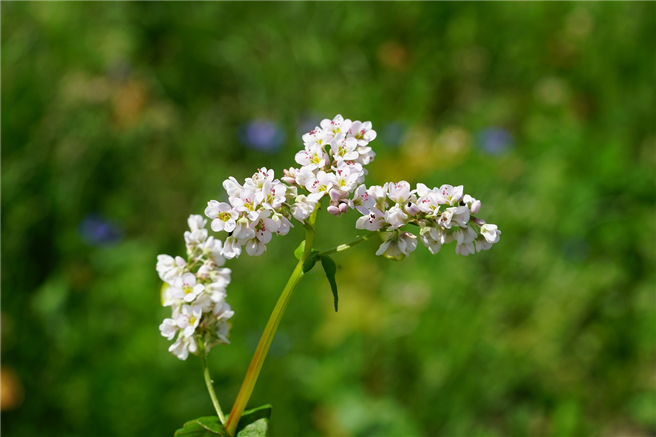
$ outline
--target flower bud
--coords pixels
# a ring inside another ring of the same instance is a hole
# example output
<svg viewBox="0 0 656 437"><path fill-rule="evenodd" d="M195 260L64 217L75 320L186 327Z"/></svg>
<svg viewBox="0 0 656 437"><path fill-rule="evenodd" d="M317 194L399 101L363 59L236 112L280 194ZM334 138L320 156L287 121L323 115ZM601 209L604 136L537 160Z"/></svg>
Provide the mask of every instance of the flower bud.
<svg viewBox="0 0 656 437"><path fill-rule="evenodd" d="M405 211L412 216L415 216L421 211L417 204L410 202L408 202L406 206Z"/></svg>

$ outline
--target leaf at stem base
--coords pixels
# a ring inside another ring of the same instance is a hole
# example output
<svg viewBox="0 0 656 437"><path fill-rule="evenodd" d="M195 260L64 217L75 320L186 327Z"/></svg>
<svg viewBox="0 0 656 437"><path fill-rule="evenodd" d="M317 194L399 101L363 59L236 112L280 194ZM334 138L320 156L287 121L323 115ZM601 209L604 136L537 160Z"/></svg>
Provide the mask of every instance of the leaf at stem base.
<svg viewBox="0 0 656 437"><path fill-rule="evenodd" d="M266 437L268 433L268 425L272 409L271 405L264 405L244 412L238 424L235 437ZM227 431L216 416L206 416L185 423L183 427L175 432L174 437L231 437Z"/></svg>

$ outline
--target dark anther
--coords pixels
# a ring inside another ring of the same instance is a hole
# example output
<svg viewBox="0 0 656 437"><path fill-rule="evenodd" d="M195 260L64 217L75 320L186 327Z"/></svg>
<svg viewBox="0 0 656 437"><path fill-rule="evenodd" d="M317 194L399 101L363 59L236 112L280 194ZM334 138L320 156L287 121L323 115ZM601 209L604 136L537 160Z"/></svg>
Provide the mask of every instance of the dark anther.
<svg viewBox="0 0 656 437"><path fill-rule="evenodd" d="M465 206L465 205L464 201L460 201L460 206Z"/></svg>

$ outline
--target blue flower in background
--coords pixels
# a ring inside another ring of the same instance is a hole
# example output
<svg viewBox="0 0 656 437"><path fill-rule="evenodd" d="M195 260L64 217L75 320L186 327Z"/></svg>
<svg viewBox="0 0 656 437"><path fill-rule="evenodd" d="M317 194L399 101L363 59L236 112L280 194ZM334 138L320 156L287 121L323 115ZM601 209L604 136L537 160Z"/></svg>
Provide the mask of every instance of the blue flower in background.
<svg viewBox="0 0 656 437"><path fill-rule="evenodd" d="M80 224L78 230L80 236L85 243L92 246L101 246L114 244L120 241L123 236L122 230L115 224L96 214L91 214L84 218Z"/></svg>
<svg viewBox="0 0 656 437"><path fill-rule="evenodd" d="M494 127L486 128L479 132L477 137L480 150L485 154L494 155L500 155L511 149L514 145L514 140L512 134L508 131L502 128Z"/></svg>
<svg viewBox="0 0 656 437"><path fill-rule="evenodd" d="M405 135L406 127L401 123L397 122L393 122L385 126L381 133L381 142L382 142L392 148L396 148L400 146L403 141Z"/></svg>
<svg viewBox="0 0 656 437"><path fill-rule="evenodd" d="M242 143L248 148L268 153L274 153L278 151L282 145L285 139L285 135L282 129L276 124L267 120L256 120L248 123L240 129L239 136Z"/></svg>

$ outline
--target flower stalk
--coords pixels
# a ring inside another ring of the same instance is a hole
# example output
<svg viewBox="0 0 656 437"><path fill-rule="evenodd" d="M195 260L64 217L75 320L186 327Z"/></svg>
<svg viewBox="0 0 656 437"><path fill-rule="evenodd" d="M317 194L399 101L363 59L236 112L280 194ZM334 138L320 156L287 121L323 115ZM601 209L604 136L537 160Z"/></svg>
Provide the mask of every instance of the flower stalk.
<svg viewBox="0 0 656 437"><path fill-rule="evenodd" d="M207 364L206 354L203 341L199 341L199 355L201 363L203 370L203 374L208 391L214 407L219 418L222 424L224 425L226 424L226 420L213 387L213 382L212 382Z"/></svg>
<svg viewBox="0 0 656 437"><path fill-rule="evenodd" d="M318 208L316 208L307 221L305 244L304 252L291 275L270 317L259 342L239 392L227 421L226 429L231 436L235 435L236 429L239 421L251 396L267 354L278 327L291 298L292 293L299 282L303 275L303 265L305 261L311 254L315 235L314 230L315 221Z"/></svg>

